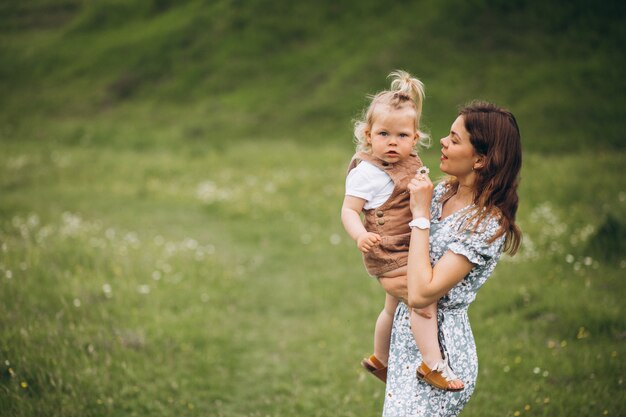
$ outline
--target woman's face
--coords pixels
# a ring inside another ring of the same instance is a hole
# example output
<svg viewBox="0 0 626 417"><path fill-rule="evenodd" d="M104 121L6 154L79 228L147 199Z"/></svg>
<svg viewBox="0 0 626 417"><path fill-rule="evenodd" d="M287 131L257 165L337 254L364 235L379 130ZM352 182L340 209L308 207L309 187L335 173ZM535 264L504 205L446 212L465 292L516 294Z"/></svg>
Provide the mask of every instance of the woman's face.
<svg viewBox="0 0 626 417"><path fill-rule="evenodd" d="M448 135L440 140L442 146L440 162L440 169L445 173L460 178L466 177L472 173L474 167L478 160L478 157L473 146L470 141L470 133L466 130L463 116L459 116L454 122Z"/></svg>

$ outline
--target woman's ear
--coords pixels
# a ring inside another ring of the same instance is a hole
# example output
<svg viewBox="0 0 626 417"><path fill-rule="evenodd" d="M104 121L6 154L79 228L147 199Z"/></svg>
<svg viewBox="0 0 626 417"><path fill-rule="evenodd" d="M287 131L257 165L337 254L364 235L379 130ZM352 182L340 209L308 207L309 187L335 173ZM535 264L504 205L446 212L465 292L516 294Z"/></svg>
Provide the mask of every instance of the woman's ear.
<svg viewBox="0 0 626 417"><path fill-rule="evenodd" d="M486 161L486 157L483 155L477 155L473 166L473 170L479 170L484 168Z"/></svg>

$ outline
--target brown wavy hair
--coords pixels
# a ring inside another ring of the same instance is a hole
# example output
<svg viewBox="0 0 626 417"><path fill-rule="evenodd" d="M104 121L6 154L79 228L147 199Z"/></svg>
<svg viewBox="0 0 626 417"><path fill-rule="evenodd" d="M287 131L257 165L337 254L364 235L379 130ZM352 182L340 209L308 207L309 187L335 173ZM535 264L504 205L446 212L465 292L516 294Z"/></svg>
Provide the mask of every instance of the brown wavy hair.
<svg viewBox="0 0 626 417"><path fill-rule="evenodd" d="M515 222L519 199L517 191L522 160L521 138L517 122L512 113L491 103L479 101L473 101L460 109L459 115L463 116L464 124L476 153L484 157L484 165L476 171L476 180L474 184L474 203L477 207L476 213L468 220L467 225L474 223L476 228L485 217L490 214L496 214L500 221L500 229L490 242L505 234L504 251L511 255L515 254L521 243L522 234ZM448 180L449 187L443 198L444 202L458 191L459 183L454 177Z"/></svg>

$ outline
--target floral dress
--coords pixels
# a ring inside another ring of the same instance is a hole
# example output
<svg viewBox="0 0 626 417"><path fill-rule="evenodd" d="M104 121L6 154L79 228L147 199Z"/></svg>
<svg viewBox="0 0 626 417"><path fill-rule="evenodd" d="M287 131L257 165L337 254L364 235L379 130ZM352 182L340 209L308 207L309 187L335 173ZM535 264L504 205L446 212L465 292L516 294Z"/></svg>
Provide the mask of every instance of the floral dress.
<svg viewBox="0 0 626 417"><path fill-rule="evenodd" d="M465 389L459 392L448 392L434 388L416 378L416 370L422 359L410 329L409 310L405 303L400 303L395 313L391 341L390 354L383 417L417 416L430 417L457 416L469 400L475 387L478 369L476 348L467 313L468 306L475 298L477 292L491 274L501 254L505 237L501 236L493 242L487 242L500 228L496 217L487 215L474 233L472 225L464 231L459 231L460 226L475 212L475 206L469 206L441 219L442 205L440 201L446 190L445 184L440 184L435 188L431 208L430 259L433 266L448 250L464 256L475 265L469 274L438 301L439 344L453 371L465 383Z"/></svg>

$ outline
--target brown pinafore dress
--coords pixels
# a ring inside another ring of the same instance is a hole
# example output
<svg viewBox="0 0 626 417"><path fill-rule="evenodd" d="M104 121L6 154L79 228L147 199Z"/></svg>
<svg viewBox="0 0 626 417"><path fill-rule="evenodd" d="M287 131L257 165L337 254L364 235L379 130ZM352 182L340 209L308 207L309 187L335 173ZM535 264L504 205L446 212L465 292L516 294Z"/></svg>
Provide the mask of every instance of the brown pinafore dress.
<svg viewBox="0 0 626 417"><path fill-rule="evenodd" d="M348 172L355 167L362 161L367 161L387 173L391 178L394 184L394 189L387 201L377 208L364 210L364 226L367 231L379 234L382 238L380 243L376 245L367 253L363 254L364 264L369 274L377 277L393 270L407 265L411 231L408 225L412 218L409 203L410 198L407 186L409 182L423 165L419 157L415 153L405 160L391 164L383 161L365 152L358 152L352 157Z"/></svg>

